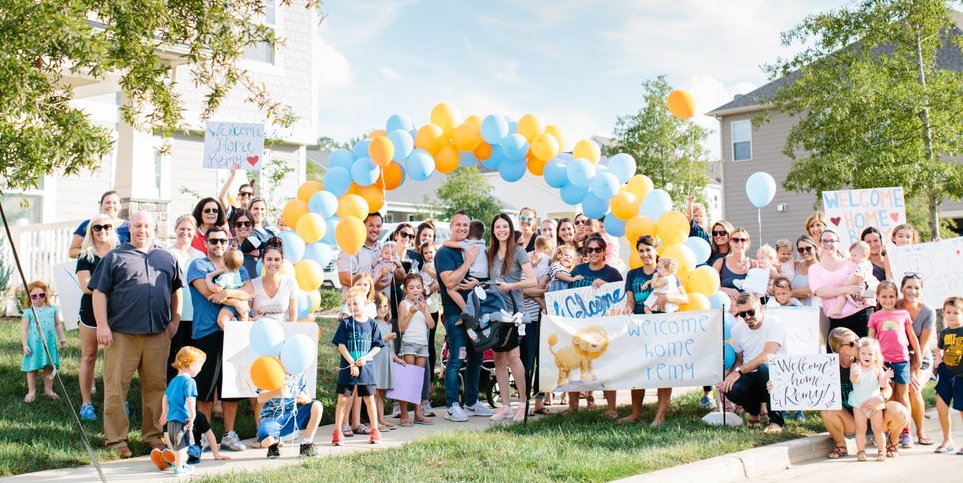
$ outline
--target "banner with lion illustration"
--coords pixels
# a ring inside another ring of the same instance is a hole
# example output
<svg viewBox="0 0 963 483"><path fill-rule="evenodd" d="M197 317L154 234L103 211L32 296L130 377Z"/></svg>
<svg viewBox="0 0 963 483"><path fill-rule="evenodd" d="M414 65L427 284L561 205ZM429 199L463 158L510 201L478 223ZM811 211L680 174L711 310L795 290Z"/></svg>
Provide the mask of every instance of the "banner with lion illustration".
<svg viewBox="0 0 963 483"><path fill-rule="evenodd" d="M637 389L671 387L689 387L713 384L722 380L723 364L723 316L721 310L710 310L664 314L640 315L621 315L604 317L578 318L544 315L541 323L539 391L558 392Z"/></svg>

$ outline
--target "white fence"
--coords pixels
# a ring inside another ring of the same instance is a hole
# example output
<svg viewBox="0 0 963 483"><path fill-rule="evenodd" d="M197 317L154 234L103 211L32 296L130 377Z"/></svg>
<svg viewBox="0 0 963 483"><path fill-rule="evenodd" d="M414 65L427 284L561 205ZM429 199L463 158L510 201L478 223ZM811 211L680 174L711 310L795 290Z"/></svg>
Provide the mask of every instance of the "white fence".
<svg viewBox="0 0 963 483"><path fill-rule="evenodd" d="M36 280L42 280L49 284L54 284L53 265L68 261L68 250L73 237L73 233L81 220L65 222L25 225L11 225L10 229L27 281ZM22 286L9 243L3 243L2 254L4 265L13 269L10 279L10 287L17 287Z"/></svg>

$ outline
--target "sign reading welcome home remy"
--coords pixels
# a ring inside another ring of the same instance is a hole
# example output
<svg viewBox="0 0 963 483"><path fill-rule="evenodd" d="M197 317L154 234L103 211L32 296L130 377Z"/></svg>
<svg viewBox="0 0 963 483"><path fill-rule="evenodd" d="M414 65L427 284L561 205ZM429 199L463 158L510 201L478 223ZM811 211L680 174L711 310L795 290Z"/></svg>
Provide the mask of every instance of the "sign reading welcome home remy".
<svg viewBox="0 0 963 483"><path fill-rule="evenodd" d="M888 187L854 190L822 191L823 206L827 220L827 227L837 232L840 237L840 250L848 251L850 245L859 239L863 230L868 227L876 227L883 235L884 246L890 239L893 229L897 226L906 222L904 193L902 187Z"/></svg>
<svg viewBox="0 0 963 483"><path fill-rule="evenodd" d="M260 170L263 163L263 153L265 136L264 125L259 123L221 122L213 121L207 123L205 130L203 162L203 167L209 169L226 169L237 163L242 169L251 170Z"/></svg>

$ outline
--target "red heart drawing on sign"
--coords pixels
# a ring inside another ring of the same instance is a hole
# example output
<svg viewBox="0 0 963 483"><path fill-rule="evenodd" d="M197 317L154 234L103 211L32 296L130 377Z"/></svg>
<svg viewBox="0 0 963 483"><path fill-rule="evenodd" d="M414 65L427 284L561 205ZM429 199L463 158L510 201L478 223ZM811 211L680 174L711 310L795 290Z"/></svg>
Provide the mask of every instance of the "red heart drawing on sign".
<svg viewBox="0 0 963 483"><path fill-rule="evenodd" d="M257 164L259 160L259 156L251 156L246 158L248 163L253 166Z"/></svg>
<svg viewBox="0 0 963 483"><path fill-rule="evenodd" d="M841 221L841 217L834 217L830 218L830 220L834 225L839 226L839 225Z"/></svg>
<svg viewBox="0 0 963 483"><path fill-rule="evenodd" d="M956 250L956 254L959 256L961 252L961 250Z"/></svg>
<svg viewBox="0 0 963 483"><path fill-rule="evenodd" d="M889 215L893 221L896 222L898 221L900 217L899 213L895 212L893 212Z"/></svg>

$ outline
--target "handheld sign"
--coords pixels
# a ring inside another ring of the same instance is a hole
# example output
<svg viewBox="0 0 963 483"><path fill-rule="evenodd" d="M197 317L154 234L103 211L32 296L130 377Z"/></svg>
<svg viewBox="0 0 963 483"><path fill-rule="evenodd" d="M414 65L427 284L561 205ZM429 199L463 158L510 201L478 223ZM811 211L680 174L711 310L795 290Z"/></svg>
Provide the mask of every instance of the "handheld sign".
<svg viewBox="0 0 963 483"><path fill-rule="evenodd" d="M206 124L205 131L203 163L203 167L207 169L225 169L235 164L246 170L260 170L263 164L263 154L265 134L264 125L259 123L222 122L211 121Z"/></svg>
<svg viewBox="0 0 963 483"><path fill-rule="evenodd" d="M811 354L807 355L779 355L769 356L769 374L773 387L771 393L771 410L833 410L842 408L838 354Z"/></svg>

